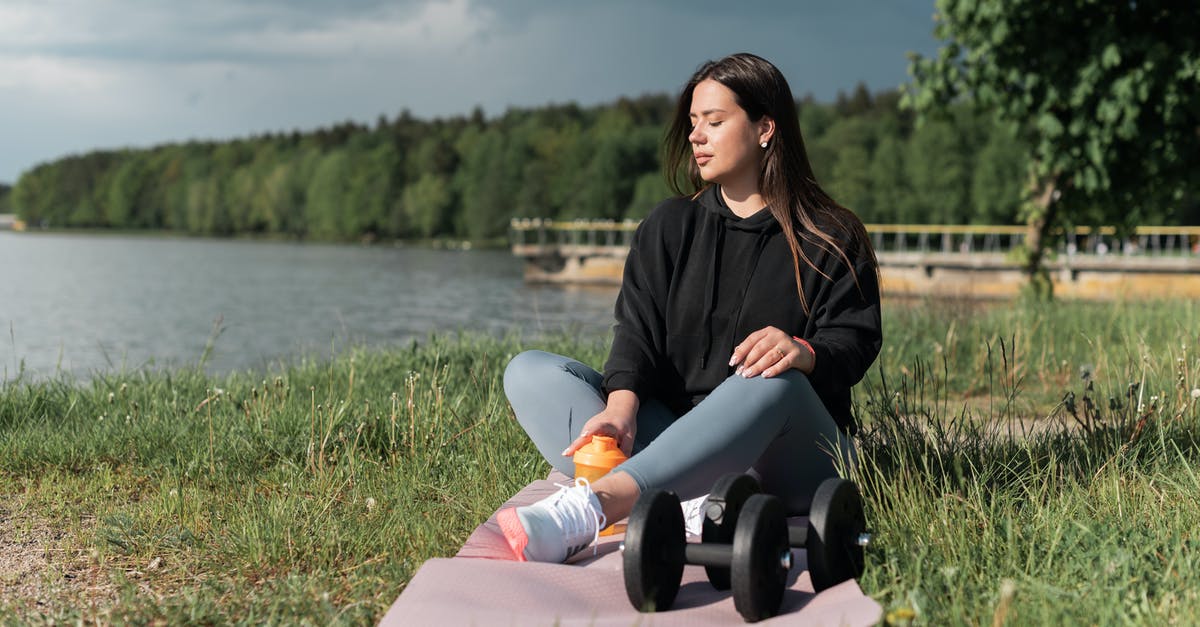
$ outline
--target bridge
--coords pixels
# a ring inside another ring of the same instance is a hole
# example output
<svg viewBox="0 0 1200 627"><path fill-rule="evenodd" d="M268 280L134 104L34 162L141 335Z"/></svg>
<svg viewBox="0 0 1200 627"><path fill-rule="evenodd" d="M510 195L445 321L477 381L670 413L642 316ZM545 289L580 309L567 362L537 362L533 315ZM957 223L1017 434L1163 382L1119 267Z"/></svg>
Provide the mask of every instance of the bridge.
<svg viewBox="0 0 1200 627"><path fill-rule="evenodd" d="M24 222L18 219L15 214L0 214L0 231L9 230L13 230L20 231L24 230L25 226Z"/></svg>
<svg viewBox="0 0 1200 627"><path fill-rule="evenodd" d="M867 224L880 264L883 293L905 297L925 295L973 298L1008 298L1016 295L1027 280L1014 252L1024 241L1027 231L1025 226ZM1046 265L1055 286L1055 294L1069 298L1099 299L1161 297L1200 298L1200 227L1143 226L1124 238L1112 227L1072 229L1055 234ZM511 252L525 261L524 277L530 282L569 284L618 285L636 221L514 219L510 225Z"/></svg>

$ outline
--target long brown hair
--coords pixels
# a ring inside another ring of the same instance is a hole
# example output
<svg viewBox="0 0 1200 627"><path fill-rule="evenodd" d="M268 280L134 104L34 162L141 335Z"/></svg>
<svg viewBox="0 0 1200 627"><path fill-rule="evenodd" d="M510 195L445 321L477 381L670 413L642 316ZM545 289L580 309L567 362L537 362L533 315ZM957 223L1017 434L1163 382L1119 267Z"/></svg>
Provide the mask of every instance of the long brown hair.
<svg viewBox="0 0 1200 627"><path fill-rule="evenodd" d="M674 117L664 139L663 170L672 189L682 195L692 195L705 186L688 140L693 126L689 117L694 89L702 80L713 79L735 93L736 101L752 122L758 122L765 114L775 121L775 132L766 149L758 179L758 188L782 229L792 253L796 284L804 312L811 312L801 282L801 262L830 279L806 254L801 244L802 239L836 255L847 265L857 285L860 279L847 251L856 248L869 256L873 272L879 272L874 251L862 221L851 211L835 202L817 183L804 145L793 95L783 74L767 60L749 53L740 53L702 64L681 91ZM849 236L849 241L840 244L832 232L835 229Z"/></svg>

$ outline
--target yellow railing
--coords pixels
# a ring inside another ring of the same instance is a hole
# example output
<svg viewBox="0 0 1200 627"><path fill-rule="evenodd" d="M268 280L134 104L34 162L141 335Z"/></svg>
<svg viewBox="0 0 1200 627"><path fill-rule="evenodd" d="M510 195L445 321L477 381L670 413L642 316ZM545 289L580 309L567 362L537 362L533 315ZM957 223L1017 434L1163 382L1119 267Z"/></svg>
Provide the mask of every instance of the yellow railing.
<svg viewBox="0 0 1200 627"><path fill-rule="evenodd" d="M878 253L1005 254L1023 242L1028 228L1020 225L939 225L917 224L866 224ZM1105 255L1110 254L1192 256L1200 255L1200 226L1139 226L1127 237L1118 239L1116 227L1078 227L1065 232L1060 229L1052 234L1052 248L1066 255L1084 254ZM514 246L552 246L627 247L638 222L631 220L562 220L523 218L511 220L511 239Z"/></svg>
<svg viewBox="0 0 1200 627"><path fill-rule="evenodd" d="M1023 225L940 225L918 224L865 224L868 233L917 233L921 232L984 235L990 234L1005 235L1024 235L1029 228ZM1200 237L1200 226L1135 226L1134 235L1168 235ZM1078 226L1071 230L1077 236L1097 235L1112 236L1117 235L1117 229L1111 226L1093 227ZM1061 229L1053 231L1057 234L1062 234Z"/></svg>
<svg viewBox="0 0 1200 627"><path fill-rule="evenodd" d="M1029 227L1022 225L942 225L920 224L872 224L865 224L868 233L913 234L922 233L937 234L946 233L960 235L1024 235ZM533 231L541 229L559 231L634 231L640 222L635 220L597 220L593 219L561 220L534 218L514 218L510 224L511 229L517 231ZM1170 235L1200 237L1200 226L1137 226L1134 235ZM1073 229L1073 233L1078 236L1096 235L1115 236L1117 231L1116 227L1106 226L1097 228L1080 226Z"/></svg>

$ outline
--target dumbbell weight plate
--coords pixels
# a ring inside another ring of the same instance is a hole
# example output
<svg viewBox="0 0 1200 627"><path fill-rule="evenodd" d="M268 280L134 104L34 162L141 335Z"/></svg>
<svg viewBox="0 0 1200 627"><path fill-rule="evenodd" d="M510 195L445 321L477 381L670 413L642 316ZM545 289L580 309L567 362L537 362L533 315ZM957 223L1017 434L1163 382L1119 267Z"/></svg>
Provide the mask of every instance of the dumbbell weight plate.
<svg viewBox="0 0 1200 627"><path fill-rule="evenodd" d="M707 544L732 544L740 510L749 497L760 492L759 483L752 477L742 473L731 473L720 478L714 485L705 503L702 537L702 541ZM706 574L713 587L719 590L728 590L731 585L729 568L705 566Z"/></svg>
<svg viewBox="0 0 1200 627"><path fill-rule="evenodd" d="M756 622L776 614L780 607L791 563L791 551L785 513L781 503L776 497L764 494L756 494L749 497L742 507L734 537L732 557L732 584L735 607L747 622Z"/></svg>
<svg viewBox="0 0 1200 627"><path fill-rule="evenodd" d="M684 565L685 526L679 499L675 494L660 489L643 494L637 501L630 515L623 548L624 581L628 598L633 606L643 612L664 611L670 608L679 589Z"/></svg>
<svg viewBox="0 0 1200 627"><path fill-rule="evenodd" d="M814 589L820 591L847 580L859 577L864 570L864 551L858 540L866 528L862 499L854 483L841 478L830 478L821 483L814 495L810 509L807 548L807 562Z"/></svg>

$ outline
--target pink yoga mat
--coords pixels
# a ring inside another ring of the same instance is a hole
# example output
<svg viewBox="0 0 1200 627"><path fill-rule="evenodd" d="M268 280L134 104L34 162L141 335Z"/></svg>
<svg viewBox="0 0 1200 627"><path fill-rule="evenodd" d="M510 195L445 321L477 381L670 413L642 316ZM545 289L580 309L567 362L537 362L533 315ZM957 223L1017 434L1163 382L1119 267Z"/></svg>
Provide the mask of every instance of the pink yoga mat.
<svg viewBox="0 0 1200 627"><path fill-rule="evenodd" d="M594 556L588 549L565 565L516 562L493 517L475 530L455 557L431 559L424 563L381 621L382 626L419 625L587 625L591 626L724 625L744 624L728 591L715 591L707 581L703 567L686 566L679 592L671 611L648 614L639 613L630 605L624 590L620 544L623 534L601 537ZM876 625L882 618L882 607L862 592L855 581L848 581L815 595L807 572L804 550L793 550L794 565L779 615L758 624L773 625ZM550 494L570 480L557 472L527 486L500 508L530 504Z"/></svg>

